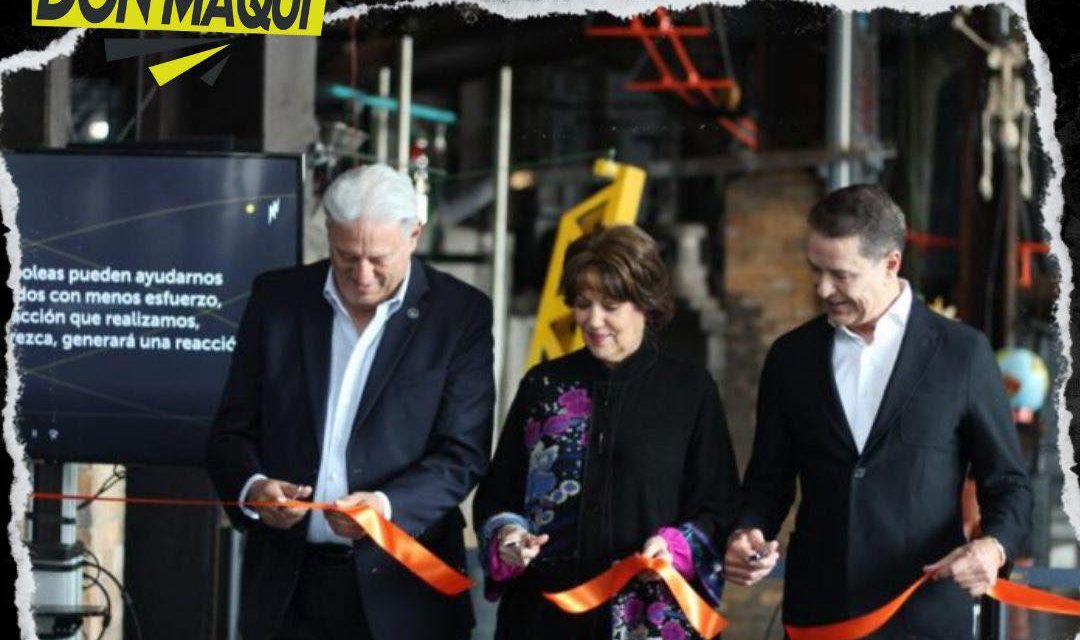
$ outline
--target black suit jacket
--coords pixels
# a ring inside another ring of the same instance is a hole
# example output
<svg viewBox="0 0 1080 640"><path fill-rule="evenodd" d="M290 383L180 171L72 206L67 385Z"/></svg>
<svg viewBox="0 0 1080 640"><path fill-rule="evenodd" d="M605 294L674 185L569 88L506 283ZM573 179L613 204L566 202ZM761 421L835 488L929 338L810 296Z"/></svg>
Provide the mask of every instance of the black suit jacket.
<svg viewBox="0 0 1080 640"><path fill-rule="evenodd" d="M458 506L484 473L489 459L494 392L491 302L483 293L414 259L403 305L388 321L370 371L347 446L346 461L349 491L382 490L391 501L393 521L448 563L464 571L463 518ZM329 263L322 263L264 274L256 279L238 333L232 364L208 445L208 469L221 499L236 501L244 483L255 473L313 487L319 468L327 400L333 313L323 294ZM462 638L474 622L468 594L450 599L433 590L366 539L355 543L355 562L364 610L375 638ZM247 532L242 569L241 630L246 640L272 637L281 622L296 583L304 551L307 517L288 531L276 530L229 508L232 523Z"/></svg>
<svg viewBox="0 0 1080 640"><path fill-rule="evenodd" d="M760 527L768 538L775 537L794 499L797 478L802 498L786 556L784 622L797 625L822 624L862 614L887 602L921 574L921 567L937 560L965 542L959 505L962 485L969 466L977 483L983 531L999 540L1011 558L1017 554L1031 523L1032 497L1000 372L986 337L978 331L932 313L921 301L914 300L897 360L863 453L857 452L835 385L830 356L835 330L822 315L776 340L766 359L758 398L758 422L751 462L747 468L739 527ZM880 637L971 638L971 597L949 580L922 587Z"/></svg>

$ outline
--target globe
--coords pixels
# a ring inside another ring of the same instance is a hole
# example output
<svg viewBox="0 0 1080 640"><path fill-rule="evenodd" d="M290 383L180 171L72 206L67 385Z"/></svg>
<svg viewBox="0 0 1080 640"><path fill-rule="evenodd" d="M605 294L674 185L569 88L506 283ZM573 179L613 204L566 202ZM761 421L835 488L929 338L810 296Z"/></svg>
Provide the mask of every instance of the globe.
<svg viewBox="0 0 1080 640"><path fill-rule="evenodd" d="M1038 411L1045 401L1049 388L1049 374L1045 362L1036 354L1028 349L1018 348L1003 348L996 353L997 361L1001 370L1012 408L1018 410Z"/></svg>

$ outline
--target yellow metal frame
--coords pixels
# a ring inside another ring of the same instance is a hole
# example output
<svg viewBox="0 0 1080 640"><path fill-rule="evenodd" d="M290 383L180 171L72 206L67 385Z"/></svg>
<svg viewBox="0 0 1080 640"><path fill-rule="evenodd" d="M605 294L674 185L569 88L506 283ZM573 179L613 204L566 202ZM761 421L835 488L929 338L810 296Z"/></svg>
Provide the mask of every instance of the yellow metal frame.
<svg viewBox="0 0 1080 640"><path fill-rule="evenodd" d="M527 366L531 367L542 361L555 358L580 348L584 345L580 332L573 322L570 308L565 304L558 290L566 250L571 243L596 227L635 223L647 173L642 168L599 158L594 164L593 171L596 176L611 179L611 183L566 212L561 216L543 289L529 351Z"/></svg>

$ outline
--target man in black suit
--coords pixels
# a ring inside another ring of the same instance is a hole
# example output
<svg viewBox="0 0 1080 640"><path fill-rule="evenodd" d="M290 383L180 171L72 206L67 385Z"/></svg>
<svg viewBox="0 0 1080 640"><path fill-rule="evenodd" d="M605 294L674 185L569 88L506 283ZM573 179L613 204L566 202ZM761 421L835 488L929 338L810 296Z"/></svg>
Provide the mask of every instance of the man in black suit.
<svg viewBox="0 0 1080 640"><path fill-rule="evenodd" d="M880 186L858 185L832 192L810 211L807 259L827 313L778 338L768 353L760 381L755 441L744 484L744 501L724 559L729 580L748 586L766 575L776 562L778 545L774 539L793 502L797 478L802 496L787 554L783 619L788 625L822 625L863 614L890 600L926 571L933 577L874 638L972 638L972 597L985 593L1008 558L1015 557L1031 524L1032 497L1000 372L984 334L931 312L898 276L905 235L904 215ZM963 532L960 508L961 487L969 468L977 483L982 536L967 542Z"/></svg>
<svg viewBox="0 0 1080 640"><path fill-rule="evenodd" d="M381 164L347 171L329 187L324 197L331 260L261 275L256 280L240 326L232 364L208 446L208 469L222 499L252 502L311 499L343 506L369 504L451 565L464 572L463 517L458 506L485 471L489 459L494 391L491 303L482 292L425 265L412 256L420 233L415 196L408 178ZM468 593L452 599L441 595L375 546L358 526L342 515L285 508L228 509L233 525L245 531L240 627L244 639L459 639L467 637L474 621Z"/></svg>

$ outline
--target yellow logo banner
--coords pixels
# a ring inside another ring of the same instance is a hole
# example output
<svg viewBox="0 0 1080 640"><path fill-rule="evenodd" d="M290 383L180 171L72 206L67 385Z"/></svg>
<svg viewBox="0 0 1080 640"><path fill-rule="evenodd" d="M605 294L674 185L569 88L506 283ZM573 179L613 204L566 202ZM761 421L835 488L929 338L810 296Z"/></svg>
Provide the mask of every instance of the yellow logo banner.
<svg viewBox="0 0 1080 640"><path fill-rule="evenodd" d="M193 32L205 32L274 35L295 35L318 36L321 32L326 0L32 0L32 25L48 27L78 27Z"/></svg>

